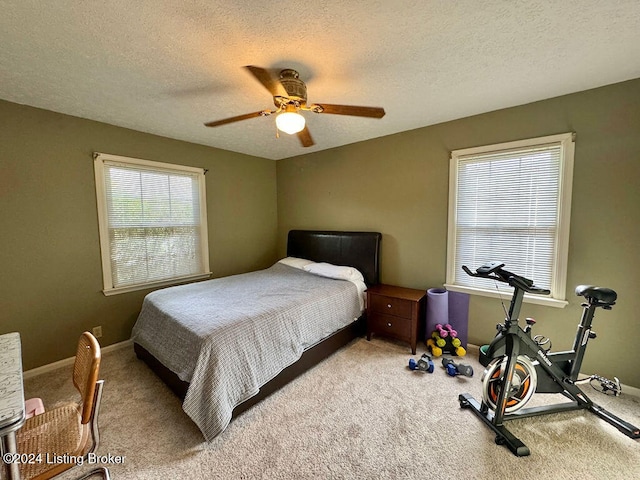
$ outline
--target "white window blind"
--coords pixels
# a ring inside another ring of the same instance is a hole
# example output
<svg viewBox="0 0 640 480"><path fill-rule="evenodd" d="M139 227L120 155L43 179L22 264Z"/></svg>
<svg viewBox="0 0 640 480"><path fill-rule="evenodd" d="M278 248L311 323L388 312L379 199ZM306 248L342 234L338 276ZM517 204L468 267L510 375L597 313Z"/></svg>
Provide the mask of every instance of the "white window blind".
<svg viewBox="0 0 640 480"><path fill-rule="evenodd" d="M506 269L533 280L537 286L551 289L553 298L563 301L565 296L570 192L570 177L572 173L572 134L549 137L452 152L448 266L447 284L481 290L496 290L495 282L466 275L461 268L464 264L472 270L489 261L498 261L506 264ZM500 283L499 288L510 288Z"/></svg>
<svg viewBox="0 0 640 480"><path fill-rule="evenodd" d="M96 180L103 266L104 294L116 293L208 276L208 252L204 174L202 169L96 153L95 158Z"/></svg>

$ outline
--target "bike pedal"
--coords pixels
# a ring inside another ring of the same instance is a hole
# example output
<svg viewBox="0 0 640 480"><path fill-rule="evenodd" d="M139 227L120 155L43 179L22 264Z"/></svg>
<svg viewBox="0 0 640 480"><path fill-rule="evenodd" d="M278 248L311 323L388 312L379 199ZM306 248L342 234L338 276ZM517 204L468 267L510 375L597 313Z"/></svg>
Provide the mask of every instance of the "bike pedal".
<svg viewBox="0 0 640 480"><path fill-rule="evenodd" d="M598 391L605 394L616 396L621 396L622 391L619 379L615 376L613 381L604 377L601 377L597 375L592 375L590 379L590 383L593 388ZM594 386L594 381L599 382L599 386Z"/></svg>

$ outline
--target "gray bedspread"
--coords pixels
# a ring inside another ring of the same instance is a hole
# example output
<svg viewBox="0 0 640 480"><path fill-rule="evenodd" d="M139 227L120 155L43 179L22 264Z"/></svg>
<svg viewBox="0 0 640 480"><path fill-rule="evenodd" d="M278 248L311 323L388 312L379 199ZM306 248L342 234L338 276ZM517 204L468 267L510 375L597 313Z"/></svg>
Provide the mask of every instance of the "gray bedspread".
<svg viewBox="0 0 640 480"><path fill-rule="evenodd" d="M146 296L139 316L132 332L132 339L143 347L190 385L183 403L183 409L198 426L207 440L211 440L226 428L230 421L234 407L258 393L259 388L301 357L304 350L358 318L361 314L356 286L350 282L319 277L295 268L278 263L264 270L155 291Z"/></svg>

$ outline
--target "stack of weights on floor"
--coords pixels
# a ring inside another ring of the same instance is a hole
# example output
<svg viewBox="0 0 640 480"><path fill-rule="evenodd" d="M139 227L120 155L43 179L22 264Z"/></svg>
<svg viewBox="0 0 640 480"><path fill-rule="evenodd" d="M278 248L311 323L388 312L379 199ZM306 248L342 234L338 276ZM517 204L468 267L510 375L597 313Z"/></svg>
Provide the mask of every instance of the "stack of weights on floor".
<svg viewBox="0 0 640 480"><path fill-rule="evenodd" d="M454 330L450 324L443 325L439 324L436 324L435 329L432 333L431 338L428 339L426 343L434 356L438 357L443 354L443 350L450 351L458 356L462 356L466 355L466 349L462 346L456 330Z"/></svg>

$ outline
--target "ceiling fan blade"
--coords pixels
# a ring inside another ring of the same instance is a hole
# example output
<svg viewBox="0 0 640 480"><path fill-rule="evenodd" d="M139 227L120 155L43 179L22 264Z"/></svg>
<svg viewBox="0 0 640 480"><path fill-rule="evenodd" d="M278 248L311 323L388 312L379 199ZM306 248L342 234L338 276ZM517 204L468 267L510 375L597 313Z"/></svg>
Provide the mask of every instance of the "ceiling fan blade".
<svg viewBox="0 0 640 480"><path fill-rule="evenodd" d="M260 111L251 113L237 116L215 121L208 122L203 125L210 127L216 127L222 125L239 121L256 117L260 116L264 116L268 114L264 111Z"/></svg>
<svg viewBox="0 0 640 480"><path fill-rule="evenodd" d="M319 103L311 106L311 110L316 111L315 107L320 107L316 113L323 113L345 115L357 116L375 118L382 118L385 114L384 108L378 107L354 106Z"/></svg>
<svg viewBox="0 0 640 480"><path fill-rule="evenodd" d="M257 80L270 92L272 96L279 96L286 97L288 96L287 92L278 79L273 77L269 71L260 67L253 66L249 65L244 67L250 71Z"/></svg>
<svg viewBox="0 0 640 480"><path fill-rule="evenodd" d="M315 144L307 127L305 125L305 128L301 131L297 133L297 135L303 147L309 147L314 145Z"/></svg>

